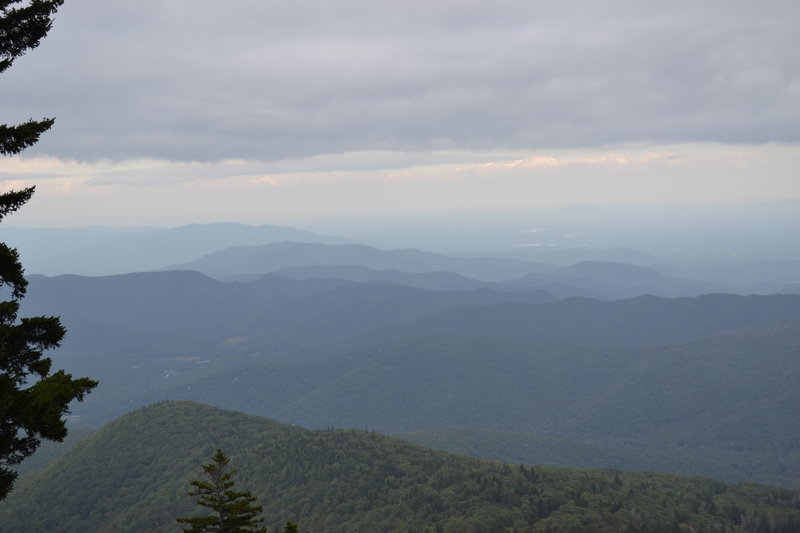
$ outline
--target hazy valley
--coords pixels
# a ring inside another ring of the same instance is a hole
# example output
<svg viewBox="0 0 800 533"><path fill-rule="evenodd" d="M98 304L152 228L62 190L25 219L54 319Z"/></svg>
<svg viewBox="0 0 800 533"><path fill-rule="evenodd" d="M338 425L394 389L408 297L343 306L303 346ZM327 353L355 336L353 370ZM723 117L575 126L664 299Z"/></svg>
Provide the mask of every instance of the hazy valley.
<svg viewBox="0 0 800 533"><path fill-rule="evenodd" d="M149 271L103 276L32 274L23 314L59 314L70 335L53 355L54 363L77 375L90 375L102 383L84 402L73 404L71 424L76 437L63 446L49 446L33 459L5 507L7 513L21 513L30 497L61 501L62 496L39 493L71 468L83 468L99 438L113 439L118 418L134 410L138 419L160 411L136 410L160 401L189 400L312 429L349 428L370 432L345 438L377 438L372 432L386 433L430 448L518 465L550 465L664 472L800 488L799 390L800 294L737 294L731 288L625 262L588 260L562 265L516 257L453 255L408 249L387 250L326 236L323 242L280 241L287 234L314 236L292 228L198 225L164 232L167 236L191 232L198 242L218 243L214 236L234 230L233 244L176 266L164 264ZM247 476L274 506L304 520L317 531L339 531L350 518L320 518L318 508L279 498L251 472ZM187 421L180 447L193 452L172 470L171 484L185 480L215 438L204 423ZM121 233L118 246L133 254L158 247L163 234L149 230L155 242ZM251 471L243 433L219 437ZM785 284L791 279L781 270L764 268L756 281L765 287ZM87 507L82 527L97 527L96 512L125 519L114 510ZM435 519L447 531L462 531L450 521L452 509ZM347 446L336 452L338 461L357 461ZM102 426L99 435L75 444L77 437ZM518 516L501 522L534 523ZM271 437L262 437L259 446L270 447ZM97 476L113 475L97 466Z"/></svg>

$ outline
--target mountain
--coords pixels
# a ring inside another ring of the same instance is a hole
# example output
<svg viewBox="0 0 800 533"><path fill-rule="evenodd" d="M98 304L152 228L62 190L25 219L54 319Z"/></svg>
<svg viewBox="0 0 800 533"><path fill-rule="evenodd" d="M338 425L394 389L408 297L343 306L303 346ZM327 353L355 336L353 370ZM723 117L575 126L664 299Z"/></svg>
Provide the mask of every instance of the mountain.
<svg viewBox="0 0 800 533"><path fill-rule="evenodd" d="M458 291L427 291L404 286L363 284L332 280L290 280L274 273L250 283L222 283L194 271L166 271L103 277L60 276L52 278L33 276L21 315L59 314L69 332L63 346L51 354L57 366L79 375L90 375L102 382L95 392L73 410L84 424L97 424L175 391L216 391L214 395L192 398L244 410L263 405L265 409L249 412L271 415L271 400L254 397L245 389L233 387L230 374L265 378L264 385L252 384L253 389L268 398L269 387L285 390L266 377L275 363L298 368L313 361L343 360L363 347L436 336L485 337L525 343L565 343L593 348L627 345L680 343L741 328L800 317L800 297L791 295L757 296L710 295L697 298L671 299L647 297L611 302L582 299L554 301L547 294L534 292ZM322 376L335 376L336 368L324 370Z"/></svg>
<svg viewBox="0 0 800 533"><path fill-rule="evenodd" d="M68 275L53 277L31 276L29 290L21 311L23 315L51 314L60 315L71 334L63 347L71 349L137 352L147 350L180 355L201 354L208 349L219 350L226 341L246 335L256 345L255 337L269 337L268 345L295 346L344 340L377 328L418 319L432 312L463 306L479 306L508 302L535 304L554 300L542 291L502 292L484 289L468 291L431 291L396 285L362 284L332 280L293 280L273 274L248 283L228 283L215 280L195 271L165 271L94 277Z"/></svg>
<svg viewBox="0 0 800 533"><path fill-rule="evenodd" d="M445 291L449 290L466 291L481 289L488 289L501 291L528 290L527 287L508 284L485 282L473 279L451 272L442 271L436 272L404 272L396 269L386 270L377 270L359 265L309 265L311 266L290 267L278 270L277 274L296 280L319 279L338 279L361 283L394 284L434 291Z"/></svg>
<svg viewBox="0 0 800 533"><path fill-rule="evenodd" d="M743 296L728 294L710 294L692 298L667 298L644 296L607 302L583 298L572 298L551 302L541 306L516 303L504 303L488 306L459 307L432 313L420 320L392 326L371 332L362 342L381 342L386 340L452 334L483 336L524 341L536 341L545 340L598 346L633 345L641 344L656 345L683 341L730 331L740 328L800 317L800 297L793 295Z"/></svg>
<svg viewBox="0 0 800 533"><path fill-rule="evenodd" d="M87 228L65 229L25 229L3 228L4 241L18 249L27 272L46 275L77 274L95 276L154 270L166 264L185 262L230 246L266 244L287 241L339 244L350 242L346 239L318 234L290 227L267 225L257 226L229 223L194 224L171 228Z"/></svg>
<svg viewBox="0 0 800 533"><path fill-rule="evenodd" d="M483 281L499 281L537 271L549 271L550 266L513 259L485 257L454 257L413 249L383 250L359 244L338 245L292 242L282 242L263 246L239 246L212 253L191 262L168 267L168 269L181 269L196 270L219 279L249 274L275 272L285 268L321 265L358 265L377 270L399 270L413 273L447 271Z"/></svg>
<svg viewBox="0 0 800 533"><path fill-rule="evenodd" d="M130 398L146 396L178 382L188 387L192 381L221 367L288 359L296 361L330 358L354 346L350 341L375 329L422 318L431 312L462 306L514 302L535 303L553 300L544 292L449 291L426 291L405 286L360 284L333 280L294 280L271 274L249 283L223 283L194 271L164 271L97 277L86 277L69 275L53 277L32 276L21 315L60 315L68 333L62 347L52 354L56 365L76 374L93 376L102 383L74 412L86 423L95 416L102 422L131 409Z"/></svg>
<svg viewBox="0 0 800 533"><path fill-rule="evenodd" d="M49 278L41 276L30 276L28 294L23 303L23 314L60 314L71 335L65 340L65 347L92 347L113 351L138 351L146 348L168 351L174 346L200 346L219 336L238 331L243 318L259 311L265 307L282 305L291 298L280 290L254 290L261 285L244 290L240 285L221 283L197 272L189 271L167 271L92 277L66 275Z"/></svg>
<svg viewBox="0 0 800 533"><path fill-rule="evenodd" d="M689 277L731 287L738 292L765 294L783 292L800 281L800 260L775 260L741 261L736 262L730 261L701 266L687 267L672 267L671 271L676 275Z"/></svg>
<svg viewBox="0 0 800 533"><path fill-rule="evenodd" d="M729 292L724 286L674 277L658 272L651 268L621 263L593 261L583 261L572 265L560 267L551 274L541 273L528 274L519 278L508 280L509 284L552 291L552 287L557 284L576 288L574 295L580 295L578 290L607 299L620 299L643 295L650 295L668 297L696 296L709 293Z"/></svg>
<svg viewBox="0 0 800 533"><path fill-rule="evenodd" d="M288 518L316 533L414 531L489 531L522 532L586 530L605 532L628 530L653 531L705 530L750 531L759 523L769 523L771 531L790 532L800 528L799 492L748 484L732 486L714 480L661 474L504 465L438 452L373 433L348 430L310 430L193 403L166 402L135 411L102 428L48 468L20 479L8 499L0 503L0 523L14 533L57 531L67 533L176 531L175 517L198 513L188 493L190 480L202 477L201 467L217 448L223 449L237 470L235 488L251 491L263 507L269 528L279 527Z"/></svg>
<svg viewBox="0 0 800 533"><path fill-rule="evenodd" d="M615 452L621 466L643 465L734 480L752 480L800 487L800 447L796 441L795 415L800 406L800 393L795 385L800 369L795 350L800 340L800 319L727 333L662 347L637 346L600 348L559 343L524 343L472 337L432 337L365 347L330 360L301 364L250 365L223 369L193 381L190 388L181 385L148 398L173 398L210 402L223 407L244 410L308 427L351 427L392 433L446 426L499 429L590 442Z"/></svg>
<svg viewBox="0 0 800 533"><path fill-rule="evenodd" d="M413 432L397 434L395 436L416 444L434 449L513 464L545 464L559 466L585 468L616 468L628 470L668 472L678 474L707 476L732 482L744 478L751 478L770 458L763 455L752 456L718 449L688 448L657 449L633 446L612 446L599 444L590 440L568 439L515 431L465 427L438 427L418 430ZM787 485L787 477L763 472L758 475L765 484Z"/></svg>
<svg viewBox="0 0 800 533"><path fill-rule="evenodd" d="M650 445L732 445L736 443L771 442L796 447L792 416L800 407L800 391L793 385L800 371L795 349L800 342L800 321L795 320L662 347L594 348L552 343L520 343L473 337L428 338L366 347L350 354L338 363L339 372L308 392L282 402L273 412L277 418L312 427L369 427L386 433L450 425L527 431L573 438L619 440Z"/></svg>
<svg viewBox="0 0 800 533"><path fill-rule="evenodd" d="M561 297L579 296L618 299L647 294L668 297L693 296L727 290L724 286L670 276L646 267L614 262L586 261L558 268L542 263L533 263L507 258L452 257L412 249L398 250L381 250L363 245L326 245L310 243L283 242L270 245L234 247L210 254L194 261L169 267L175 269L197 270L219 279L250 280L263 273L276 272L294 279L323 278L342 279L358 282L396 283L432 290L467 290L483 287L497 290L500 281L508 287L503 290L537 289L545 290Z"/></svg>
<svg viewBox="0 0 800 533"><path fill-rule="evenodd" d="M562 247L554 249L535 246L515 246L513 254L505 252L504 256L561 266L567 266L581 262L604 262L623 263L647 267L664 262L664 259L641 251L623 247L605 248L591 248L582 246Z"/></svg>
<svg viewBox="0 0 800 533"><path fill-rule="evenodd" d="M91 427L156 400L180 399L195 400L312 427L343 426L397 432L454 425L532 433L599 444L616 449L636 447L652 453L681 450L693 457L714 457L715 476L798 486L792 416L800 407L793 385L800 374L795 359L800 319L800 297L791 295L754 296L716 295L675 299L644 297L609 302L579 298L557 301L540 292L428 291L400 285L365 284L339 280L292 280L273 273L249 283L223 283L194 271L165 271L102 277L33 277L22 314L60 314L70 332L62 347L52 354L55 367L100 380L100 386L83 402L74 406L75 424Z"/></svg>

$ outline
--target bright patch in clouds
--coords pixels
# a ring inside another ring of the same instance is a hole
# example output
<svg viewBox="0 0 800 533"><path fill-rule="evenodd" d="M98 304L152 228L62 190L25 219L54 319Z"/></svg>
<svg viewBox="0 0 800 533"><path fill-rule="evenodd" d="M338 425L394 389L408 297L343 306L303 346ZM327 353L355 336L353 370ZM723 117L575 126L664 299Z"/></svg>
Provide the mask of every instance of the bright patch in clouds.
<svg viewBox="0 0 800 533"><path fill-rule="evenodd" d="M663 146L620 146L590 150L515 151L416 153L366 152L283 160L274 162L234 159L212 162L177 162L149 159L145 160L82 162L52 158L8 158L0 160L0 186L5 190L36 183L37 198L13 219L16 225L69 226L93 224L162 225L233 220L252 223L282 223L315 216L366 215L531 208L549 206L619 204L721 204L800 198L800 187L795 170L800 167L800 151L796 145L741 146L705 143Z"/></svg>

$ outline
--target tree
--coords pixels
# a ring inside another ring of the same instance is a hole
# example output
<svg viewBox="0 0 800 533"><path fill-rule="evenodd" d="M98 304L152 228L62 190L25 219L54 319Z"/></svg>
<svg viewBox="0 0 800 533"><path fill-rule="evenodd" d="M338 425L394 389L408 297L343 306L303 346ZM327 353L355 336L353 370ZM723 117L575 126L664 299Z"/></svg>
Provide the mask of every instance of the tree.
<svg viewBox="0 0 800 533"><path fill-rule="evenodd" d="M4 243L0 243L0 298L9 298L0 302L0 500L4 499L12 488L16 475L12 468L35 451L43 439L62 441L67 432L63 418L73 400L80 400L98 384L86 378L74 379L62 370L51 374L52 359L43 356L43 351L59 346L65 331L58 318L42 316L18 319L19 303L26 293L27 284L17 251ZM33 0L24 7L13 7L21 0L0 0L0 73L10 67L16 58L38 45L51 27L53 15L63 0ZM54 118L38 121L31 120L16 126L0 125L0 154L7 156L16 154L37 142L40 135L52 126ZM0 221L30 200L36 187L0 194Z"/></svg>
<svg viewBox="0 0 800 533"><path fill-rule="evenodd" d="M17 58L39 45L41 39L45 37L52 25L52 17L64 0L33 0L27 5L16 7L22 0L0 0L0 74L9 68ZM54 118L47 118L40 121L29 120L16 126L0 125L0 155L13 155L36 143L41 135L52 126Z"/></svg>
<svg viewBox="0 0 800 533"><path fill-rule="evenodd" d="M299 525L288 520L283 530L277 530L273 533L299 533Z"/></svg>
<svg viewBox="0 0 800 533"><path fill-rule="evenodd" d="M233 490L234 483L231 479L237 470L229 470L230 460L219 448L213 457L212 462L202 467L208 476L209 480L195 480L189 483L195 489L188 494L192 496L199 496L197 504L215 511L212 515L198 517L178 518L179 523L189 524L190 528L184 529L184 533L266 533L266 528L258 526L265 521L260 516L263 507L254 504L257 499L248 492Z"/></svg>

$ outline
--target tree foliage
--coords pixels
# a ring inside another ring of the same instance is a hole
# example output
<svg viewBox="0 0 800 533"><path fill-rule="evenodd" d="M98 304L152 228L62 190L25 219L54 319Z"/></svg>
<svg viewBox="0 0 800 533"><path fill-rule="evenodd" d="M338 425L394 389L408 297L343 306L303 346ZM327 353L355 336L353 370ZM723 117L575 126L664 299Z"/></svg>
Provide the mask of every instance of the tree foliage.
<svg viewBox="0 0 800 533"><path fill-rule="evenodd" d="M0 73L11 67L16 59L37 46L46 35L52 26L52 18L59 6L63 4L63 0L33 0L27 4L19 0L0 0ZM41 135L51 127L54 121L52 117L38 121L31 119L21 124L13 126L0 125L0 154L8 156L16 154L36 143Z"/></svg>
<svg viewBox="0 0 800 533"><path fill-rule="evenodd" d="M208 480L196 480L189 482L195 489L188 494L199 497L196 504L213 510L212 515L178 518L177 522L190 525L189 529L183 529L187 533L266 533L266 528L259 525L265 521L261 516L262 507L255 504L256 498L248 491L239 491L233 490L234 483L232 478L236 471L229 469L230 460L219 448L213 457L212 462L203 466L203 470L208 475Z"/></svg>
<svg viewBox="0 0 800 533"><path fill-rule="evenodd" d="M52 360L42 355L44 351L58 346L66 332L57 317L40 316L18 319L19 303L26 293L27 284L17 251L4 243L0 243L0 290L7 301L0 301L0 500L8 494L16 477L12 468L35 451L42 438L61 442L67 433L63 418L68 410L68 404L75 399L81 400L97 383L87 378L74 379L62 370L51 373ZM50 29L53 15L64 0L34 0L19 7L20 0L0 0L0 73L11 66L15 59L37 46ZM52 126L54 119L48 118L39 121L31 120L16 126L0 125L0 155L13 155L36 143L40 135ZM35 187L0 194L0 222L32 198Z"/></svg>
<svg viewBox="0 0 800 533"><path fill-rule="evenodd" d="M275 517L292 517L302 522L304 528L332 533L403 531L433 533L592 531L596 532L649 531L741 532L766 531L793 533L800 531L800 491L744 483L732 485L709 479L664 474L503 464L438 452L373 433L348 430L310 430L188 402L165 402L136 411L106 426L50 468L21 479L18 488L0 508L0 523L16 533L109 531L168 533L180 530L173 517L193 515L196 509L184 490L217 446L235 455L237 485L242 484L262 503L268 531L284 527ZM772 529L752 528L757 522Z"/></svg>

